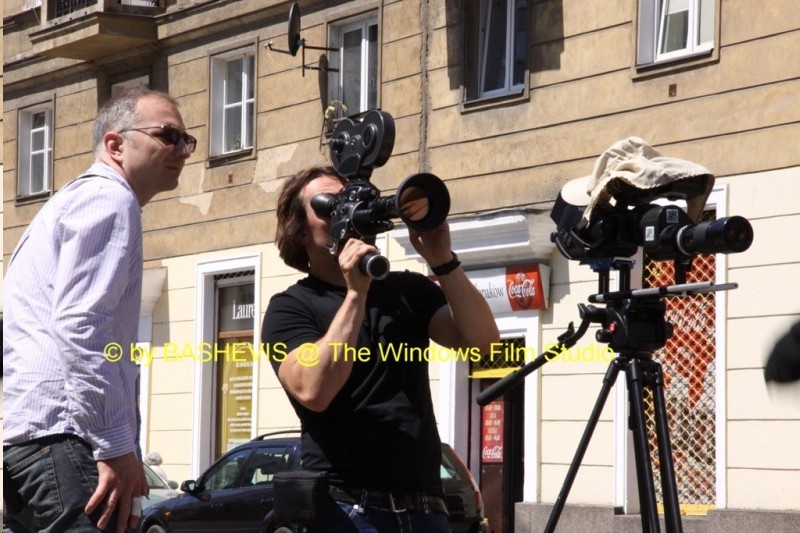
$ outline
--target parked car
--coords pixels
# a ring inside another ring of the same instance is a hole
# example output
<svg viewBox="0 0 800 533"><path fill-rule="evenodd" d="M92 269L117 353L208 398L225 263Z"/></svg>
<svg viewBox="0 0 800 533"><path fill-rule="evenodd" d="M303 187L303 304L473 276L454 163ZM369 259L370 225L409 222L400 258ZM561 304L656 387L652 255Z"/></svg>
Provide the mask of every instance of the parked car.
<svg viewBox="0 0 800 533"><path fill-rule="evenodd" d="M485 533L488 529L488 522L484 514L484 505L481 493L478 485L466 466L450 445L442 443L442 454L441 477L452 533Z"/></svg>
<svg viewBox="0 0 800 533"><path fill-rule="evenodd" d="M172 481L166 482L147 464L143 463L146 478L149 489L149 496L143 499L143 510L153 505L178 496L180 493L176 490L178 486L177 482Z"/></svg>
<svg viewBox="0 0 800 533"><path fill-rule="evenodd" d="M276 526L271 517L273 498L272 478L276 472L301 468L301 453L299 431L265 434L235 448L223 456L196 480L183 481L180 488L184 492L177 497L151 504L145 511L141 523L142 532L147 533L214 531L235 531L245 533L271 533ZM442 444L442 477L453 533L484 533L488 527L483 513L483 502L477 485L465 465L449 445Z"/></svg>

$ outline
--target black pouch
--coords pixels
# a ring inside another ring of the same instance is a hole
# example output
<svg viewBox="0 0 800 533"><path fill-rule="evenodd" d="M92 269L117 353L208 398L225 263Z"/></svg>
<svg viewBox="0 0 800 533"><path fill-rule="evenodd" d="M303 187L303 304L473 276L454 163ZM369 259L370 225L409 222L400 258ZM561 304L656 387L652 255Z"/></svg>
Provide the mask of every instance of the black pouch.
<svg viewBox="0 0 800 533"><path fill-rule="evenodd" d="M304 526L318 525L326 520L329 507L329 499L327 473L305 470L290 470L276 473L273 478L274 498L274 515L278 522Z"/></svg>

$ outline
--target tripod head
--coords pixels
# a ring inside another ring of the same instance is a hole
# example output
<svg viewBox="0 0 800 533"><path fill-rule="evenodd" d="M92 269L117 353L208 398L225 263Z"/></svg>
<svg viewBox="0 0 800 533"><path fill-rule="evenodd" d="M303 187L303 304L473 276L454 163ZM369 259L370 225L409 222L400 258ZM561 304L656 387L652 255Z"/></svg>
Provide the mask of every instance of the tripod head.
<svg viewBox="0 0 800 533"><path fill-rule="evenodd" d="M478 405L486 405L519 384L529 374L557 357L559 353L572 347L580 340L593 322L601 326L596 335L596 341L606 344L622 357L651 360L653 351L663 348L673 333L673 326L665 320L666 306L663 299L667 297L683 297L710 292L734 289L739 286L735 283L717 284L711 282L686 283L643 289L630 289L630 272L634 264L633 260L606 258L586 262L599 274L598 293L589 296L590 304L605 303L605 309L594 305L578 304L581 323L576 331L571 321L565 333L558 337L558 343L532 361L496 382L478 395L477 400ZM608 291L611 269L619 271L619 291Z"/></svg>
<svg viewBox="0 0 800 533"><path fill-rule="evenodd" d="M738 287L737 283L717 284L710 282L687 283L644 289L630 290L630 272L634 263L630 260L608 259L590 263L593 269L599 273L599 292L588 297L591 303L603 303L607 306L603 309L590 305L578 304L581 318L601 325L601 329L596 332L596 341L609 345L615 352L628 357L652 358L652 352L664 347L673 333L673 326L665 319L666 307L664 297L684 297L703 293L734 289ZM610 269L619 270L620 290L608 292Z"/></svg>

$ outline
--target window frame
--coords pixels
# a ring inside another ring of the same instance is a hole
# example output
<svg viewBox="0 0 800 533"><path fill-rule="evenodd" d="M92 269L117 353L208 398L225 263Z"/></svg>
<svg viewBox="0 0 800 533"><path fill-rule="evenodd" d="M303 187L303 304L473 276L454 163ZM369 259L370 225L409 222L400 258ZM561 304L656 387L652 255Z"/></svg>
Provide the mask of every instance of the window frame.
<svg viewBox="0 0 800 533"><path fill-rule="evenodd" d="M495 89L485 90L487 73L488 51L492 44L490 40L490 33L486 28L491 24L492 4L493 0L481 0L479 25L481 34L478 52L479 56L478 96L480 100L508 94L516 94L522 91L525 83L515 83L513 79L515 74L514 65L516 59L515 50L516 44L514 39L517 28L517 23L515 9L516 0L507 0L505 24L505 70L503 86ZM524 45L527 46L527 38Z"/></svg>
<svg viewBox="0 0 800 533"><path fill-rule="evenodd" d="M467 0L463 20L465 29L464 36L464 68L462 92L462 105L464 110L490 101L528 98L531 61L530 53L532 4L529 0L525 0L522 13L525 20L518 20L517 11L517 0L507 0L505 16L505 40L504 47L505 63L504 67L505 73L503 87L485 90L486 78L486 67L489 56L487 51L491 44L489 32L486 28L490 25L491 4L493 0ZM517 53L518 44L515 38L517 31L524 31L524 51L521 55ZM522 81L515 84L515 63L520 60L525 62L521 73Z"/></svg>
<svg viewBox="0 0 800 533"><path fill-rule="evenodd" d="M671 65L685 60L704 59L710 57L716 58L719 48L719 0L686 0L688 5L687 26L687 42L684 48L667 52L660 51L663 46L666 11L662 8L672 0L639 0L638 18L636 67L640 69L665 65ZM710 27L701 28L700 15L704 7L712 10L711 16L702 20L709 20ZM709 39L701 40L704 33Z"/></svg>
<svg viewBox="0 0 800 533"><path fill-rule="evenodd" d="M224 159L235 155L252 153L256 145L256 123L257 67L257 56L254 45L248 44L228 50L209 54L210 97L209 102L209 159ZM226 102L228 81L228 64L238 60L243 61L241 91L238 101ZM241 109L240 122L241 139L238 148L228 149L226 144L230 131L226 131L226 110L237 106ZM252 107L251 111L247 113L247 107ZM248 88L252 90L248 98Z"/></svg>
<svg viewBox="0 0 800 533"><path fill-rule="evenodd" d="M27 107L18 111L18 135L16 195L17 200L26 200L50 195L53 190L53 166L54 124L54 104L52 100ZM33 179L32 172L33 165L32 160L33 156L43 154L43 172L41 189L32 192ZM41 130L44 134L44 141L41 149L37 149L35 154L32 148L32 135ZM33 123L35 117L44 112L45 124L40 127L35 127Z"/></svg>
<svg viewBox="0 0 800 533"><path fill-rule="evenodd" d="M330 23L328 27L328 48L336 50L331 52L330 68L328 72L328 104L339 103L333 107L336 114L335 118L363 113L371 109L379 109L380 91L380 34L379 17L377 11L372 11L361 15ZM352 105L346 106L343 95L344 88L343 81L345 72L343 63L345 58L343 38L345 34L357 30L361 30L360 48L359 85L360 95L358 108L354 109ZM373 26L375 31L375 46L371 51L370 30ZM371 91L370 85L374 86Z"/></svg>

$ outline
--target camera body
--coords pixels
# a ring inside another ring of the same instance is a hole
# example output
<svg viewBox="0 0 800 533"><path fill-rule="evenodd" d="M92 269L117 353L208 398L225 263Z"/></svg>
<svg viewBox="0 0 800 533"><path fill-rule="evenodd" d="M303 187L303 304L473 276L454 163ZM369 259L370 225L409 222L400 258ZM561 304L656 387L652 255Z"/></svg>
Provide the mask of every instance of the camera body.
<svg viewBox="0 0 800 533"><path fill-rule="evenodd" d="M450 197L444 182L434 175L426 173L413 174L405 179L398 187L395 195L381 197L380 192L369 180L374 168L384 165L390 156L394 145L395 133L394 121L390 114L377 110L370 110L359 120L348 117L339 122L330 141L330 153L332 166L347 179L343 190L336 194L325 193L314 196L311 200L311 205L317 215L330 219L331 253L336 254L348 239L357 238L374 245L376 235L394 228L391 218L399 217L411 228L421 231L433 230L445 221L450 209ZM361 270L374 279L383 279L389 273L389 264L387 259L377 254L368 254L361 262Z"/></svg>
<svg viewBox="0 0 800 533"><path fill-rule="evenodd" d="M641 245L650 258L657 260L690 261L696 254L709 253L738 253L748 249L753 239L752 225L742 216L726 217L694 225L684 209L676 205L645 204L633 206L623 204L595 209L589 222L583 217L584 207L569 204L559 195L550 216L556 222L557 231L551 234L551 241L555 243L561 253L569 259L582 261L614 257L629 257L634 255Z"/></svg>

